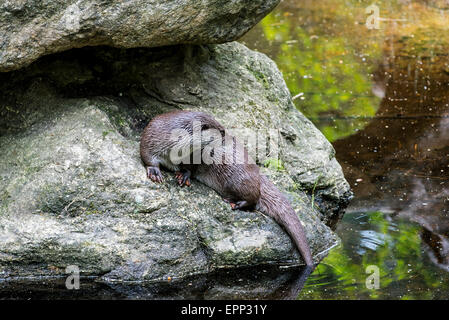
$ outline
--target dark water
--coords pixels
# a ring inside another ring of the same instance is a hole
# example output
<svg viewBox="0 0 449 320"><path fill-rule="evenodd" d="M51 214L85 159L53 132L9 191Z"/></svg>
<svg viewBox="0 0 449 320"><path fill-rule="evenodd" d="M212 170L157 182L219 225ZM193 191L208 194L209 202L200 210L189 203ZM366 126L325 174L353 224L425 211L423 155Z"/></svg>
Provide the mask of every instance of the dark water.
<svg viewBox="0 0 449 320"><path fill-rule="evenodd" d="M266 54L276 61L284 76L298 109L311 119L335 147L337 157L356 195L336 231L342 240L342 245L334 249L309 277L303 271L273 268L227 271L204 277L194 277L185 281L150 285L107 285L84 279L80 291L66 290L64 280L5 283L0 283L0 298L129 299L216 299L282 299L287 298L310 299L449 299L449 24L449 3L440 0L414 1L377 1L380 17L379 29L368 29L365 23L369 15L365 11L372 1L340 0L306 1L284 0L278 8L245 36L241 41L251 48ZM379 272L379 287L374 289L365 283L375 267Z"/></svg>
<svg viewBox="0 0 449 320"><path fill-rule="evenodd" d="M369 16L364 10L373 2L344 0L304 1L286 0L242 40L248 46L266 54L276 61L285 77L298 109L311 119L333 144L345 174L355 193L355 197L337 231L343 242L341 247L334 249L307 281L298 299L449 299L449 32L449 4L445 1L377 1L380 18L379 29L368 29L365 22ZM376 266L380 274L379 288L368 289L366 283L368 266Z"/></svg>
<svg viewBox="0 0 449 320"><path fill-rule="evenodd" d="M78 289L67 290L65 279L9 281L0 282L0 299L15 300L56 300L60 299L67 300L87 300L91 299L100 300L123 299L142 300L148 299L169 300L175 299L180 300L187 299L191 300L240 299L268 299L272 300L287 299L294 299L298 296L310 274L309 270L294 268L285 268L273 266L266 266L258 269L253 268L224 270L205 276L195 276L179 281L170 281L155 283L102 283L95 279L81 278Z"/></svg>

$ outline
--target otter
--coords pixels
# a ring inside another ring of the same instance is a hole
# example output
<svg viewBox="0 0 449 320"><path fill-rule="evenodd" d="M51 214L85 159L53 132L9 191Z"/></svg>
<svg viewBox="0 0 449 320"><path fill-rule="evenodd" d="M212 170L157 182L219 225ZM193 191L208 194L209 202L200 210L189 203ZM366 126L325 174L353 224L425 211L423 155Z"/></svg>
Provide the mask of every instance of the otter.
<svg viewBox="0 0 449 320"><path fill-rule="evenodd" d="M298 249L308 267L314 266L312 257L303 226L294 210L287 199L266 176L260 174L259 168L248 154L247 150L233 136L228 134L223 126L210 115L203 112L179 110L159 115L153 118L145 128L141 136L140 147L141 158L146 168L148 178L157 183L163 182L163 176L160 169L161 166L174 172L179 186L191 186L191 177L213 189L222 196L223 200L230 204L233 210L241 209L250 210L255 209L273 218L282 227L286 230ZM194 161L195 153L201 155L210 154L209 161L204 160Z"/></svg>

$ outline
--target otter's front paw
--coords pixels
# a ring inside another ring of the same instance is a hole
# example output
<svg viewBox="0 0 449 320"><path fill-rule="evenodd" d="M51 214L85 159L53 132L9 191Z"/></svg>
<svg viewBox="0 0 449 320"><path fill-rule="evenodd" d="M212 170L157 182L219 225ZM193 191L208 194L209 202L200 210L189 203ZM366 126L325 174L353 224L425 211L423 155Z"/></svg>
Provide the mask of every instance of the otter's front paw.
<svg viewBox="0 0 449 320"><path fill-rule="evenodd" d="M159 168L157 167L147 167L147 174L148 178L157 183L162 183L163 181L163 177L161 172Z"/></svg>
<svg viewBox="0 0 449 320"><path fill-rule="evenodd" d="M175 178L177 179L178 183L181 187L185 185L188 186L192 185L191 184L190 177L191 176L191 172L188 170L184 171L186 172L181 172L179 171L175 172Z"/></svg>

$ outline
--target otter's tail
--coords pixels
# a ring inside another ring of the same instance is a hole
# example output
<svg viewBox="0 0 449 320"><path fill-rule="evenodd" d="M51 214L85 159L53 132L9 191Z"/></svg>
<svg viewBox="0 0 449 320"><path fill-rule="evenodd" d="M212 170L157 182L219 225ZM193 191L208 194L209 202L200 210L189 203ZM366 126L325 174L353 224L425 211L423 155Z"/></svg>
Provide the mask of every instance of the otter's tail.
<svg viewBox="0 0 449 320"><path fill-rule="evenodd" d="M294 242L299 251L302 255L305 262L308 266L313 266L313 261L309 246L306 238L304 229L295 211L294 211L286 197L281 193L267 177L261 175L260 198L256 206L256 209L274 218L276 222L284 228Z"/></svg>

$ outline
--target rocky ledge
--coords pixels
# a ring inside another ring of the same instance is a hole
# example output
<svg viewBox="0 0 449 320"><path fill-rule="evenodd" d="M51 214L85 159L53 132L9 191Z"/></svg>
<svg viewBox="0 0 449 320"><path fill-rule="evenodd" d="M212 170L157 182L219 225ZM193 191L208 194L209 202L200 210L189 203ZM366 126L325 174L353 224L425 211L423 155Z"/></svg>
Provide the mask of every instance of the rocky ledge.
<svg viewBox="0 0 449 320"><path fill-rule="evenodd" d="M263 153L256 158L264 172L290 199L305 227L315 260L319 261L340 240L330 229L340 217L351 193L331 145L317 129L296 109L280 72L270 59L235 42L223 43L237 39L254 25L277 4L280 0L211 0L197 1L137 0L119 1L89 0L67 1L8 0L0 2L0 279L64 275L67 265L77 265L84 276L93 276L108 282L175 279L225 268L267 264L282 265L300 265L302 260L286 233L272 219L257 212L233 211L214 191L195 181L190 188L180 188L166 171L166 183L156 185L147 179L139 155L139 138L143 128L154 115L176 109L200 110L209 113L231 130L250 129L263 137L273 137L278 153Z"/></svg>
<svg viewBox="0 0 449 320"><path fill-rule="evenodd" d="M34 0L1 0L0 5L0 72L15 70L25 66L42 56L70 49L91 46L105 45L122 48L153 47L181 44L198 44L221 43L235 40L244 34L277 5L280 0L204 0L200 1L184 0L129 0L125 1L99 0L54 0L50 1Z"/></svg>
<svg viewBox="0 0 449 320"><path fill-rule="evenodd" d="M318 262L339 240L328 226L338 218L350 195L350 189L334 156L334 149L319 131L295 107L281 74L274 63L265 56L235 42L227 44L195 46L187 45L148 49L116 49L108 47L85 47L45 57L21 70L0 74L0 278L62 275L67 265L78 265L83 275L101 276L103 280L158 280L211 272L222 268L269 264L299 265L302 261L287 235L272 219L257 212L233 211L214 191L195 181L190 188L179 188L167 171L165 184L155 184L147 179L139 155L139 135L149 120L157 114L175 109L201 110L213 115L228 128L251 128L267 135L270 129L279 133L280 159L259 159L262 169L288 196L304 224L314 257Z"/></svg>

